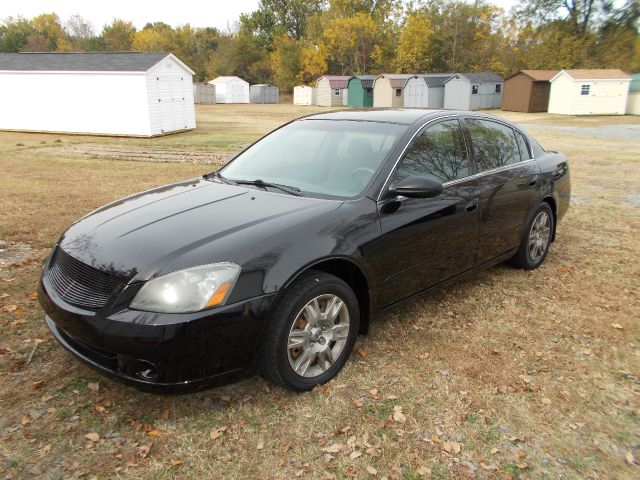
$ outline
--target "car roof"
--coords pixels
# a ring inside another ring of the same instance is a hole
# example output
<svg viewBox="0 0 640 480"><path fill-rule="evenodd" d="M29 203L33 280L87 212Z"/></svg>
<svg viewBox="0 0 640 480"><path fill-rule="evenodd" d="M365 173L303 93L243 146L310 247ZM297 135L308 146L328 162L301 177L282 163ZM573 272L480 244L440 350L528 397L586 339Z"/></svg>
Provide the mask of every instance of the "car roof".
<svg viewBox="0 0 640 480"><path fill-rule="evenodd" d="M449 114L451 111L438 110L416 109L368 109L364 110L343 110L311 115L303 118L314 120L336 120L365 121L411 125L422 119L431 116L437 116L444 113Z"/></svg>
<svg viewBox="0 0 640 480"><path fill-rule="evenodd" d="M427 120L455 115L474 116L493 118L503 122L510 123L501 118L484 113L467 111L451 110L423 109L392 109L386 108L384 109L337 110L324 113L314 114L300 118L299 120L330 120L363 121L398 124L405 125L410 125Z"/></svg>

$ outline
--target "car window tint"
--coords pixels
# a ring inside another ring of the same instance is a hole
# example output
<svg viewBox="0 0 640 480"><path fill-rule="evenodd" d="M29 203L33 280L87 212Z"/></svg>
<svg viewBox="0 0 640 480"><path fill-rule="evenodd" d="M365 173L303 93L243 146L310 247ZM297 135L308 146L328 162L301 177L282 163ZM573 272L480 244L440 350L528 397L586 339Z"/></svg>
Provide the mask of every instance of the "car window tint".
<svg viewBox="0 0 640 480"><path fill-rule="evenodd" d="M441 122L429 127L416 138L407 151L395 175L395 180L414 175L426 176L434 178L443 183L449 181L462 178L468 175L468 159L461 128L457 119Z"/></svg>
<svg viewBox="0 0 640 480"><path fill-rule="evenodd" d="M520 157L523 161L532 158L529 150L528 145L523 134L515 130L515 134L520 153Z"/></svg>
<svg viewBox="0 0 640 480"><path fill-rule="evenodd" d="M520 152L515 138L513 129L507 126L492 121L470 118L466 120L469 130L478 167L480 171L484 171L493 169L520 162Z"/></svg>

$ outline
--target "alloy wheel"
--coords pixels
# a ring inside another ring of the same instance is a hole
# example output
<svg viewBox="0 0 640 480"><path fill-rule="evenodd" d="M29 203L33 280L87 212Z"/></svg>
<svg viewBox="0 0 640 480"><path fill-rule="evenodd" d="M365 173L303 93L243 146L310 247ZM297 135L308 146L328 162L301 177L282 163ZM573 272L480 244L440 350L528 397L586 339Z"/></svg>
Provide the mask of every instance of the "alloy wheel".
<svg viewBox="0 0 640 480"><path fill-rule="evenodd" d="M300 310L293 322L288 337L287 352L290 365L297 375L308 378L315 377L325 372L332 366L342 353L349 337L350 319L347 306L341 298L333 294L323 294L312 299Z"/></svg>
<svg viewBox="0 0 640 480"><path fill-rule="evenodd" d="M536 262L540 261L544 256L549 245L551 234L551 219L549 213L546 211L540 211L532 223L529 235L528 250L531 261Z"/></svg>

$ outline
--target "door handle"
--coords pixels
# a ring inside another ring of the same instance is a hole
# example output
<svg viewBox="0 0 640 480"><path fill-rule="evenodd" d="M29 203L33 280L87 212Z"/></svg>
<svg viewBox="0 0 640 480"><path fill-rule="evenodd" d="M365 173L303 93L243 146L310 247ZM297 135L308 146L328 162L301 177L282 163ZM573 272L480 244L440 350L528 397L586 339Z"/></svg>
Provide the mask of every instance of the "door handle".
<svg viewBox="0 0 640 480"><path fill-rule="evenodd" d="M465 210L468 212L475 210L478 207L479 203L479 199L477 198L471 201L465 206Z"/></svg>

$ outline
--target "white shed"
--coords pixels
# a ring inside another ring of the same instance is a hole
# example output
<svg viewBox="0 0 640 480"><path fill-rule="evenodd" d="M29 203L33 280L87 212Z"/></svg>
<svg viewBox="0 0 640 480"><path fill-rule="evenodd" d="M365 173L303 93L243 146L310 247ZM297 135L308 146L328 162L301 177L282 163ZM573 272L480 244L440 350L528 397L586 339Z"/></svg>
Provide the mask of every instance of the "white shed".
<svg viewBox="0 0 640 480"><path fill-rule="evenodd" d="M586 69L582 70L562 70L550 80L551 84L548 113L576 115L624 115L626 111L629 88L630 76L618 69Z"/></svg>
<svg viewBox="0 0 640 480"><path fill-rule="evenodd" d="M222 103L232 104L235 103L250 103L250 92L249 83L237 76L220 76L210 81L209 83L215 85L216 91L216 103Z"/></svg>
<svg viewBox="0 0 640 480"><path fill-rule="evenodd" d="M415 108L425 108L436 109L443 108L444 104L444 85L447 79L451 78L452 74L429 74L414 76L407 80L404 89L404 107Z"/></svg>
<svg viewBox="0 0 640 480"><path fill-rule="evenodd" d="M461 73L455 74L445 82L444 105L444 109L467 110L490 109L500 108L502 104L502 94L504 87L504 80L497 74L490 72L481 72L479 73Z"/></svg>
<svg viewBox="0 0 640 480"><path fill-rule="evenodd" d="M250 99L251 103L262 104L274 104L278 103L279 99L279 87L267 84L257 84L250 86Z"/></svg>
<svg viewBox="0 0 640 480"><path fill-rule="evenodd" d="M215 85L211 84L203 83L193 83L194 104L216 104L215 89Z"/></svg>
<svg viewBox="0 0 640 480"><path fill-rule="evenodd" d="M346 105L345 93L350 76L324 75L317 80L317 105L322 106L341 106Z"/></svg>
<svg viewBox="0 0 640 480"><path fill-rule="evenodd" d="M382 107L404 107L404 88L408 80L417 75L409 74L382 74L375 78L373 89L373 107L379 108Z"/></svg>
<svg viewBox="0 0 640 480"><path fill-rule="evenodd" d="M296 105L316 105L317 101L316 96L316 87L309 86L305 85L300 85L293 88L293 103Z"/></svg>
<svg viewBox="0 0 640 480"><path fill-rule="evenodd" d="M92 53L0 53L0 129L9 130L99 134L149 137L167 133L196 128L192 81L193 71L171 53L98 52Z"/></svg>

